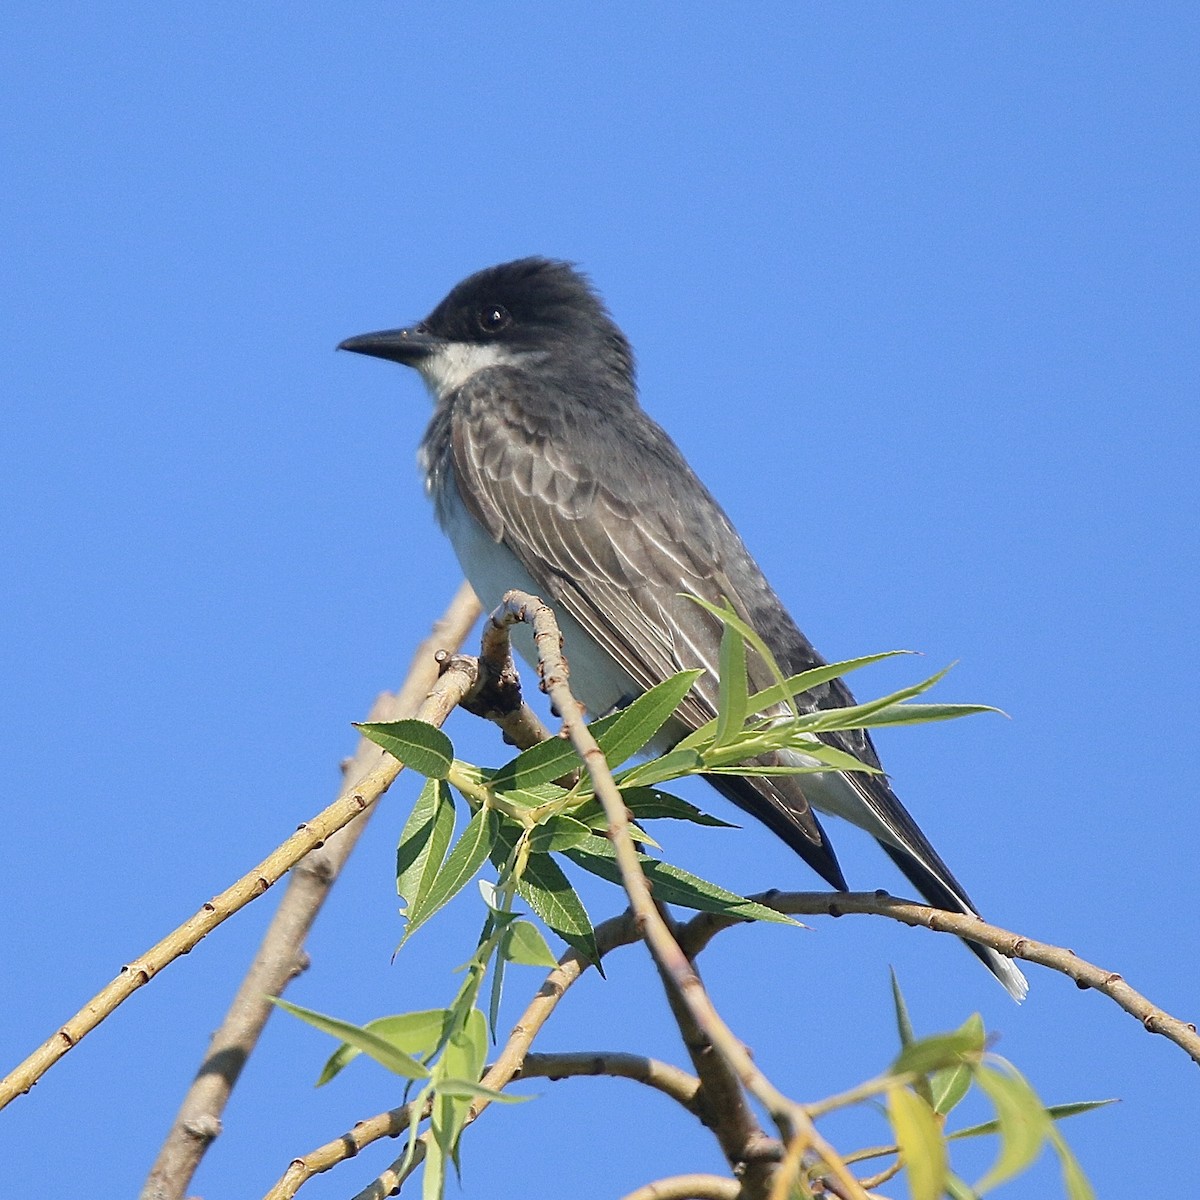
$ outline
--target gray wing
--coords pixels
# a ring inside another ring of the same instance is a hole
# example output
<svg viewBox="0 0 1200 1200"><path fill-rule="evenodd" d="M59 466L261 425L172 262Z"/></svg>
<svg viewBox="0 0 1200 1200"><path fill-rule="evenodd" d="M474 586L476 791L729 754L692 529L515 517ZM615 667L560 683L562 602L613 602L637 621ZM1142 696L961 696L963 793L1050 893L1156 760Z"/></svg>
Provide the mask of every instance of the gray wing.
<svg viewBox="0 0 1200 1200"><path fill-rule="evenodd" d="M716 715L721 622L685 596L691 593L719 604L724 597L763 633L760 608L783 610L726 517L663 431L639 410L625 411L610 436L603 461L585 462L569 455L573 439L560 436L572 416L549 390L523 405L482 374L457 393L450 418L451 459L461 498L485 529L514 553L550 602L562 607L643 690L682 669L701 667L706 671L678 712L683 727L693 730ZM845 878L796 777L720 777L709 780L736 804L768 825L835 887L846 888ZM761 663L749 664L754 687L767 687L772 679ZM821 660L804 641L812 665Z"/></svg>

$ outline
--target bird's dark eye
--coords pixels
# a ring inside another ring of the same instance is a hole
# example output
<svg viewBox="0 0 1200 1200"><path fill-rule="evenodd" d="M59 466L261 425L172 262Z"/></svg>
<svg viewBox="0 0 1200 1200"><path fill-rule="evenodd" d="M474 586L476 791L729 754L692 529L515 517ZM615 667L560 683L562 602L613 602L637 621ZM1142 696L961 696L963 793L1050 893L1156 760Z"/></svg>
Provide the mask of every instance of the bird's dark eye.
<svg viewBox="0 0 1200 1200"><path fill-rule="evenodd" d="M495 333L506 327L511 321L511 317L507 309L497 304L489 304L483 306L479 311L477 317L480 328L486 333Z"/></svg>

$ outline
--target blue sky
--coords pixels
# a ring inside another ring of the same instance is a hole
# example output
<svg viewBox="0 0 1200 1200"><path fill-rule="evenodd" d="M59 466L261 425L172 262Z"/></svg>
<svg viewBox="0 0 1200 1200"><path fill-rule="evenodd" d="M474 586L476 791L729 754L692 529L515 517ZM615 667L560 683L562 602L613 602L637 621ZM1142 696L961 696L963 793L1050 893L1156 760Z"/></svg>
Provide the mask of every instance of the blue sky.
<svg viewBox="0 0 1200 1200"><path fill-rule="evenodd" d="M413 457L428 409L416 377L332 350L342 337L418 317L470 270L530 252L566 257L588 269L638 351L644 400L722 501L804 629L830 658L905 647L926 655L857 677L864 697L956 660L943 698L989 702L1010 713L878 738L897 790L990 919L1111 968L1178 1017L1200 1015L1195 792L1198 14L1183 4L881 5L498 6L481 4L33 5L17 1L0 17L0 252L4 260L0 539L0 749L9 798L0 946L4 1067L16 1062L130 960L325 805L374 693L392 685L460 577L422 496ZM1124 1102L1066 1128L1101 1197L1119 1194L1132 1166L1168 1195L1194 1186L1196 1068L1102 998L1037 968L1020 1009L950 939L854 919L726 934L702 962L718 1005L785 1091L813 1100L875 1073L893 1053L887 965L897 968L919 1030L948 1028L977 1010L1048 1101L1117 1096ZM243 913L141 992L0 1117L0 1159L11 1194L33 1194L82 1173L95 1196L133 1195L269 915L271 897ZM705 1134L626 1082L545 1083L538 1103L489 1113L465 1137L463 1195L573 1194L607 1198L674 1171L721 1169ZM478 917L468 898L398 957L393 848L416 784L390 794L320 920L292 1000L354 1019L444 1003ZM397 1100L392 1078L364 1063L314 1093L327 1042L294 1020L274 1019L193 1188L210 1199L261 1194L292 1158ZM578 989L543 1037L545 1049L623 1048L683 1061L641 952L628 949ZM668 832L673 859L740 890L817 888L812 872L761 828ZM851 886L909 890L869 838L831 827ZM353 1194L389 1160L388 1143L304 1189L316 1199ZM464 755L497 762L503 750L465 715L449 726ZM1057 1194L1048 1162L1000 1195ZM829 1130L845 1148L883 1136L868 1117ZM510 1021L538 980L510 986ZM700 786L687 795L731 815Z"/></svg>

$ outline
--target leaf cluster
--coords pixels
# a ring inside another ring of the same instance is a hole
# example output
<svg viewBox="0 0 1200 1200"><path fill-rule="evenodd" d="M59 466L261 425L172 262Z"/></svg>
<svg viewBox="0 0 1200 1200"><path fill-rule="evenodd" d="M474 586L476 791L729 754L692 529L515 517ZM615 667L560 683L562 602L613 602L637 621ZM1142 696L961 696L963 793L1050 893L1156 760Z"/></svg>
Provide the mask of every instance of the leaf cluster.
<svg viewBox="0 0 1200 1200"><path fill-rule="evenodd" d="M449 1163L458 1166L459 1139L475 1101L512 1101L516 1098L481 1085L490 1031L494 1040L506 970L511 965L551 968L557 961L540 929L524 915L528 910L573 950L602 971L593 924L565 868L570 866L620 886L621 880L602 805L572 743L556 737L524 750L497 768L460 761L444 732L417 720L359 725L363 734L427 779L401 832L397 853L397 884L406 924L399 950L490 863L495 879L479 879L484 924L456 995L446 1008L386 1017L358 1026L278 1001L282 1007L342 1041L318 1080L325 1083L362 1053L407 1080L411 1132L401 1175L413 1165L420 1122L426 1117L424 1197L441 1200ZM663 818L711 826L726 825L659 786L691 774L873 770L820 738L837 730L934 721L990 710L986 706L913 703L946 673L867 703L827 710L803 702L806 691L891 655L872 655L784 677L755 632L728 609L707 605L723 622L718 715L659 755L629 762L668 735L674 715L702 672L682 671L589 727L620 787L645 875L658 901L738 919L798 924L793 919L647 853L659 846L645 826ZM1072 1200L1085 1200L1091 1194L1046 1111L1014 1069L985 1055L982 1026L976 1018L952 1035L915 1040L897 989L896 1000L903 1050L887 1074L849 1095L884 1097L900 1160L907 1168L916 1200L945 1195L964 1200L1021 1170L1048 1139L1059 1151ZM952 1136L998 1132L1002 1149L994 1169L972 1190L949 1172L943 1121L973 1083L994 1102L996 1121ZM747 652L769 664L773 685L750 691ZM776 766L781 750L803 756L804 766Z"/></svg>

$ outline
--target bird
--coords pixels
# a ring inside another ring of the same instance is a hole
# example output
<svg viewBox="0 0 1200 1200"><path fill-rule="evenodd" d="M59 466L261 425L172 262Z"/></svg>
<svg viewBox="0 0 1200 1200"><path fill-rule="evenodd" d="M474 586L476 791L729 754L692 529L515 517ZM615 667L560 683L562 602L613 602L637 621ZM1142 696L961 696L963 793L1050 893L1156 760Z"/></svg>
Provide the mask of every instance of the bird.
<svg viewBox="0 0 1200 1200"><path fill-rule="evenodd" d="M495 608L511 588L532 593L556 608L576 697L593 716L609 713L678 671L699 667L704 670L679 709L670 740L678 740L716 715L722 621L689 596L731 606L758 633L786 676L826 663L796 624L723 510L663 428L640 406L632 347L586 274L569 262L534 255L480 270L456 285L423 321L348 338L337 348L414 367L433 398L433 413L417 456L437 518L485 609ZM877 770L707 777L725 797L773 831L837 891L849 888L817 811L842 818L871 834L930 904L949 912L979 915L970 898L896 795L865 729L823 734L825 741ZM1015 963L991 948L965 940L1016 1001L1024 998L1028 984ZM802 711L852 705L855 698L843 680L835 678L796 698ZM761 661L749 661L752 692L774 682ZM534 662L532 640L516 639L519 652Z"/></svg>

